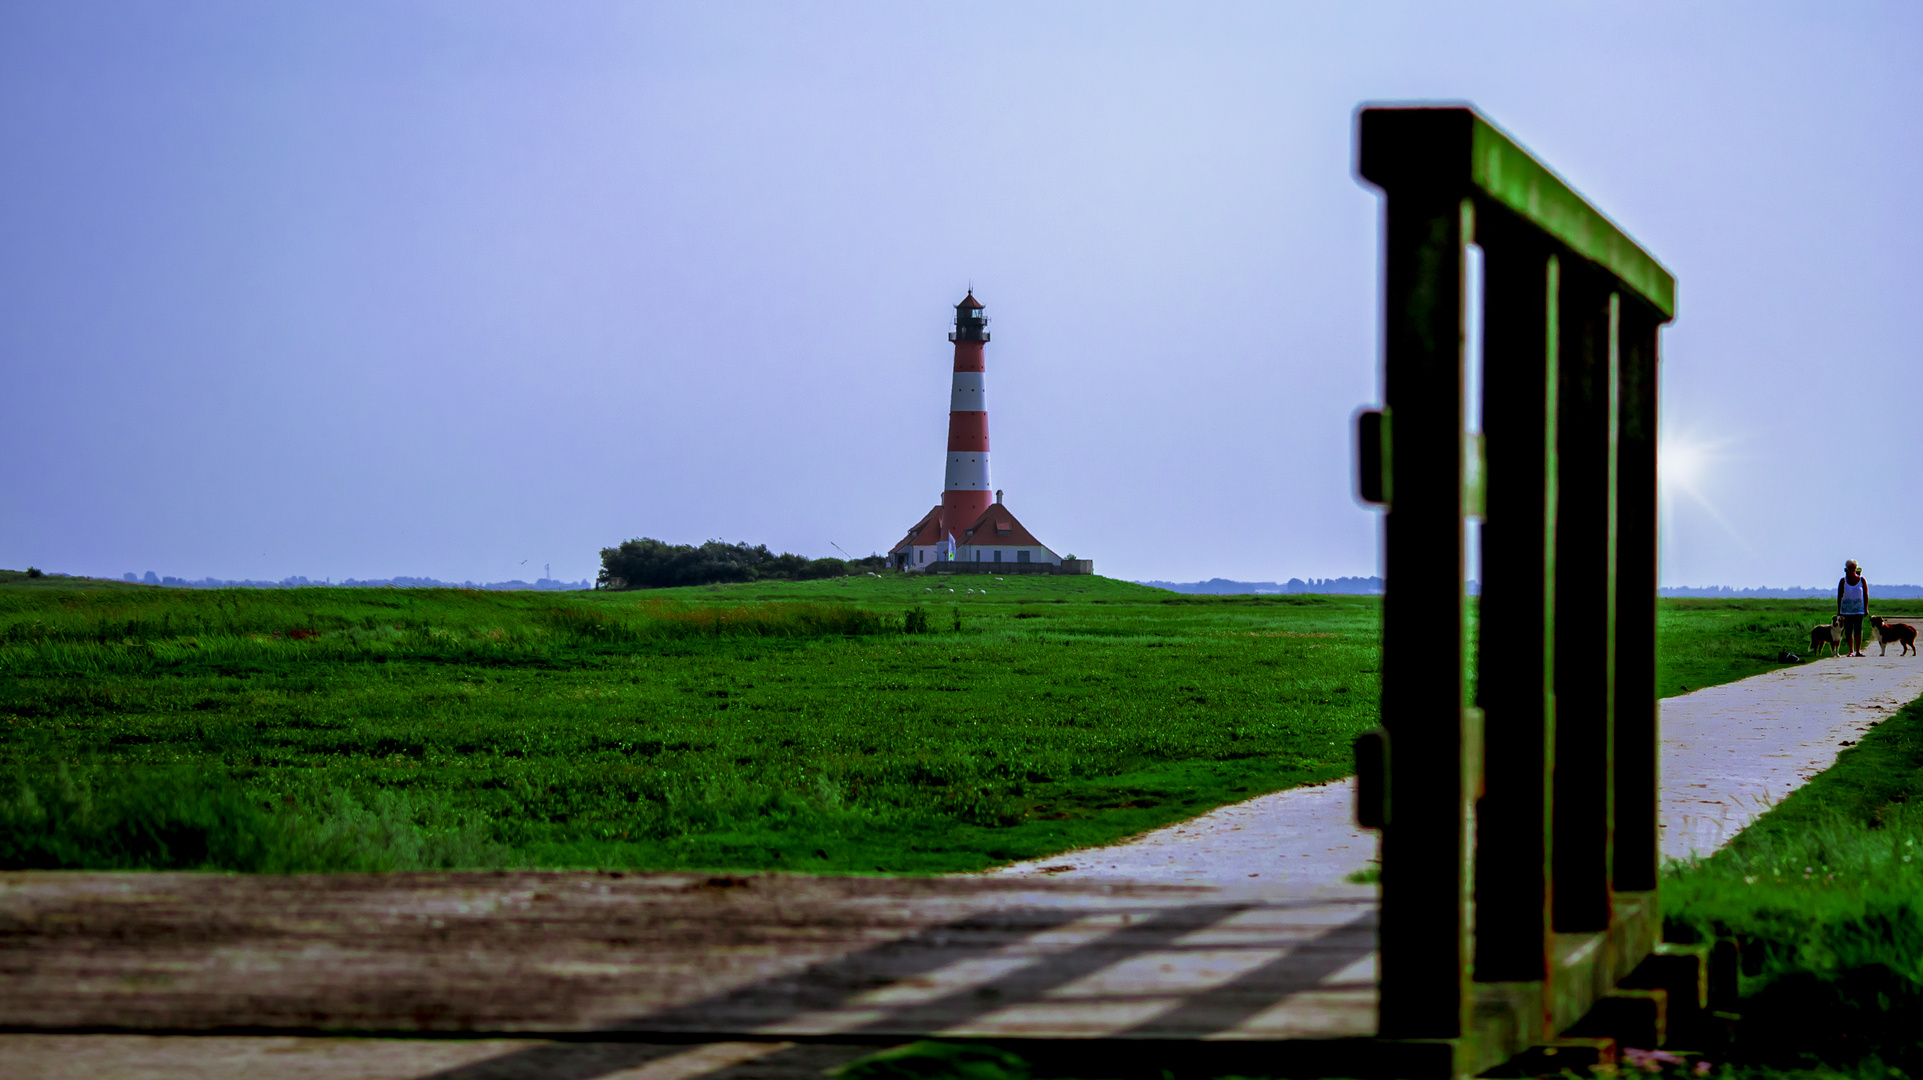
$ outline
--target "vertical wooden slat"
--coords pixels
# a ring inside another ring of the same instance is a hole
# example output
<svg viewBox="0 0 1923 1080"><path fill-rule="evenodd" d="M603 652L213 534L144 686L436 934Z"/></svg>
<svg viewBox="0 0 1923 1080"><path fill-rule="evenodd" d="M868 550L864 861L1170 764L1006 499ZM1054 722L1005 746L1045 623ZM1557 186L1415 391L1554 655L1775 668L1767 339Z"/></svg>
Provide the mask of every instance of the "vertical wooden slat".
<svg viewBox="0 0 1923 1080"><path fill-rule="evenodd" d="M1381 990L1380 1032L1385 1037L1448 1038L1463 1031L1466 911L1463 721L1464 699L1462 330L1465 202L1430 189L1390 189L1386 207L1384 397L1390 432L1390 502L1382 523L1385 588L1381 715L1391 746L1389 785L1393 813L1382 837Z"/></svg>
<svg viewBox="0 0 1923 1080"><path fill-rule="evenodd" d="M1482 981L1534 981L1547 977L1551 937L1549 860L1552 775L1556 474L1557 346L1555 335L1559 262L1535 230L1490 207L1483 207L1477 235L1485 254L1483 429L1486 464L1486 517L1481 531L1482 559L1477 694L1484 716L1484 794L1477 807L1475 978Z"/></svg>
<svg viewBox="0 0 1923 1080"><path fill-rule="evenodd" d="M1614 282L1580 260L1564 259L1560 273L1559 516L1556 534L1554 803L1553 808L1553 927L1562 933L1607 929L1611 915L1610 869L1614 788L1612 758L1616 581L1616 467L1617 357Z"/></svg>
<svg viewBox="0 0 1923 1080"><path fill-rule="evenodd" d="M1658 707L1656 697L1657 490L1658 312L1627 295L1623 298L1619 337L1621 399L1617 456L1617 545L1614 767L1614 887L1621 891L1655 890L1660 857L1658 825Z"/></svg>

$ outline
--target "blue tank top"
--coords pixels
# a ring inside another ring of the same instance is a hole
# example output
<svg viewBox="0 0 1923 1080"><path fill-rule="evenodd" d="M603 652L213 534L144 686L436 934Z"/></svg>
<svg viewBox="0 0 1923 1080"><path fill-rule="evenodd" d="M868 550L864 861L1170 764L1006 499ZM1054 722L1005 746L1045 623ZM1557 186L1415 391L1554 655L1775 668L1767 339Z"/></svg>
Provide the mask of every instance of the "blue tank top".
<svg viewBox="0 0 1923 1080"><path fill-rule="evenodd" d="M1865 598L1865 587L1863 583L1852 586L1845 581L1842 585L1840 613L1845 614L1859 615L1866 613Z"/></svg>

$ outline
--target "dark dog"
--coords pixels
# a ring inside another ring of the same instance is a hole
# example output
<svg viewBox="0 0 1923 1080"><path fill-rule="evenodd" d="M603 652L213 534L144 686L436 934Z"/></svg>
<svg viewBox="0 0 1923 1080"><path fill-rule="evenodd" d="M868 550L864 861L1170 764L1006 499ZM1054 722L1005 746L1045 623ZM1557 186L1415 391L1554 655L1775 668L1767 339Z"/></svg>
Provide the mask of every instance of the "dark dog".
<svg viewBox="0 0 1923 1080"><path fill-rule="evenodd" d="M1841 636L1841 617L1837 616L1828 624L1817 625L1810 630L1810 652L1814 655L1821 655L1821 648L1829 648L1833 653L1840 652Z"/></svg>
<svg viewBox="0 0 1923 1080"><path fill-rule="evenodd" d="M1899 655L1916 653L1916 628L1906 623L1889 622L1881 617L1872 617L1869 621L1871 625L1872 635L1881 648L1879 655L1886 655L1887 644L1893 642L1900 643Z"/></svg>

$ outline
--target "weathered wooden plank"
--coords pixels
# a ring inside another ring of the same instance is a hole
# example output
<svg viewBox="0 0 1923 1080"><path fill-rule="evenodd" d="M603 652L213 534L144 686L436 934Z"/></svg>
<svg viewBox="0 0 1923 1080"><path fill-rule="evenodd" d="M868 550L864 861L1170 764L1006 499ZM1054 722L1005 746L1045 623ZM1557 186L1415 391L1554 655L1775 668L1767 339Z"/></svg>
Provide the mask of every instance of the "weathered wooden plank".
<svg viewBox="0 0 1923 1080"><path fill-rule="evenodd" d="M1556 528L1554 793L1552 855L1554 929L1565 934L1604 931L1610 923L1610 865L1614 820L1613 754L1618 538L1617 477L1620 298L1612 278L1573 260L1561 267L1559 287L1558 523Z"/></svg>
<svg viewBox="0 0 1923 1080"><path fill-rule="evenodd" d="M1613 887L1621 892L1657 889L1661 856L1660 848L1658 763L1660 747L1656 685L1656 599L1658 583L1658 442L1659 314L1629 295L1623 299L1619 331L1620 389L1617 484L1618 531L1614 721L1614 786Z"/></svg>
<svg viewBox="0 0 1923 1080"><path fill-rule="evenodd" d="M1676 314L1676 281L1671 273L1597 208L1519 144L1471 108L1463 106L1369 107L1362 108L1359 119L1358 173L1387 190L1396 186L1423 187L1442 197L1479 196L1523 218L1575 254L1598 265L1653 306L1667 322Z"/></svg>
<svg viewBox="0 0 1923 1080"><path fill-rule="evenodd" d="M1465 233L1472 228L1467 201L1422 188L1394 186L1394 176L1386 183L1383 357L1383 400L1388 429L1388 500L1382 526L1384 592L1380 711L1388 748L1387 793L1390 812L1382 831L1382 1031L1395 1038L1454 1038L1462 1034L1466 1013L1467 899L1465 710L1463 349L1462 326Z"/></svg>
<svg viewBox="0 0 1923 1080"><path fill-rule="evenodd" d="M1375 891L1365 887L1289 892L998 879L899 879L537 873L302 877L27 873L0 875L0 1012L15 1029L435 1031L473 1033L634 1033L881 1038L935 1034L987 1037L1253 1040L1368 1036L1375 1033Z"/></svg>
<svg viewBox="0 0 1923 1080"><path fill-rule="evenodd" d="M1477 239L1485 251L1483 423L1487 465L1486 519L1481 534L1484 573L1480 612L1483 625L1493 629L1478 638L1478 702L1485 715L1484 792L1477 809L1475 978L1484 982L1542 980L1550 966L1550 818L1553 794L1555 541L1557 514L1557 323L1559 259L1531 226L1493 208L1478 220Z"/></svg>

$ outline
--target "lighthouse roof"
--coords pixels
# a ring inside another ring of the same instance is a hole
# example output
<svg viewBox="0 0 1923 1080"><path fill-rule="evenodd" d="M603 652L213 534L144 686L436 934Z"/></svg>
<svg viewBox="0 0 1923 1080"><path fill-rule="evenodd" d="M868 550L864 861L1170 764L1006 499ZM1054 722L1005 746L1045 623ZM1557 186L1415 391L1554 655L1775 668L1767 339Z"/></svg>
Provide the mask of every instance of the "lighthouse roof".
<svg viewBox="0 0 1923 1080"><path fill-rule="evenodd" d="M1023 547L1031 546L1046 547L1028 531L1024 525L1001 503L995 503L961 533L957 534L957 539L961 544L986 546L1001 545Z"/></svg>
<svg viewBox="0 0 1923 1080"><path fill-rule="evenodd" d="M967 295L963 301L956 305L959 308L972 308L979 309L985 306L975 299L971 290Z"/></svg>
<svg viewBox="0 0 1923 1080"><path fill-rule="evenodd" d="M908 530L907 535L890 550L890 554L911 547L932 545L946 538L946 533L943 529L943 506L938 504Z"/></svg>

